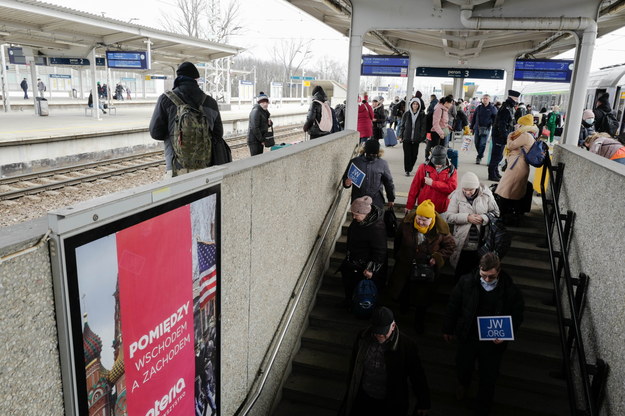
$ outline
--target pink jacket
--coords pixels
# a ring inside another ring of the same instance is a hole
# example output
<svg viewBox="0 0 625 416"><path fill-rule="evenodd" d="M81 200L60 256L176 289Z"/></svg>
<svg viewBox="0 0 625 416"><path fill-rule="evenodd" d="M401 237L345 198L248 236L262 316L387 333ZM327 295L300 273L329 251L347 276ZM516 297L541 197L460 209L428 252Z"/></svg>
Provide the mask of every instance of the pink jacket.
<svg viewBox="0 0 625 416"><path fill-rule="evenodd" d="M360 133L360 138L369 137L373 135L372 121L374 117L373 110L369 103L361 103L358 108L358 118L357 129Z"/></svg>
<svg viewBox="0 0 625 416"><path fill-rule="evenodd" d="M435 107L432 122L432 127L431 131L435 132L442 138L446 137L443 128L449 128L448 123L449 125L448 116L448 109L444 105L439 103Z"/></svg>

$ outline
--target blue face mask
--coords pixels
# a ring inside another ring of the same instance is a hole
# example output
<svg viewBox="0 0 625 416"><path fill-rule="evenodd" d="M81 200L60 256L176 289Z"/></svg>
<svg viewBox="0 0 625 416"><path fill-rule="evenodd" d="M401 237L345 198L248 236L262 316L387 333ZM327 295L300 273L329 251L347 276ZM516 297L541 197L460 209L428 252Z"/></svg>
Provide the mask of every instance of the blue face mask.
<svg viewBox="0 0 625 416"><path fill-rule="evenodd" d="M591 125L594 123L595 119L594 118L591 118L583 120L588 124Z"/></svg>
<svg viewBox="0 0 625 416"><path fill-rule="evenodd" d="M480 282L483 288L488 292L489 292L495 289L498 283L498 279L495 280L490 282L486 282L481 276L480 278Z"/></svg>

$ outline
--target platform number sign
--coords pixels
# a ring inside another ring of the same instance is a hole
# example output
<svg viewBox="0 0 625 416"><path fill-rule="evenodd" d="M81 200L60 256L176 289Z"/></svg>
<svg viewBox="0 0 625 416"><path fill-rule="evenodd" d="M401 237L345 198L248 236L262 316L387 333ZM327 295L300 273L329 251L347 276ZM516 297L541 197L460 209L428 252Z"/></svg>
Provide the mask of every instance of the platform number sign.
<svg viewBox="0 0 625 416"><path fill-rule="evenodd" d="M512 316L484 316L482 317L477 317L479 334L479 340L482 341L503 340L510 341L514 341L514 333L512 323Z"/></svg>

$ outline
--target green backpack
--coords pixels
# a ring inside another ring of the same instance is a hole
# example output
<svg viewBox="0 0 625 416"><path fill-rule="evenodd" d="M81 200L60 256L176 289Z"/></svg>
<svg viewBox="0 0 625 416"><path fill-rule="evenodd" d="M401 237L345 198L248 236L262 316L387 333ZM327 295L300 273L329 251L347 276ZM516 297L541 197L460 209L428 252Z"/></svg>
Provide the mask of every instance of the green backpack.
<svg viewBox="0 0 625 416"><path fill-rule="evenodd" d="M177 94L170 90L164 93L177 107L174 130L174 134L171 140L172 147L174 152L173 169L174 176L176 176L177 170L176 162L185 169L203 169L210 165L212 153L212 135L209 126L208 119L201 109L201 107L206 99L206 95L200 106L200 110L189 104L185 103Z"/></svg>

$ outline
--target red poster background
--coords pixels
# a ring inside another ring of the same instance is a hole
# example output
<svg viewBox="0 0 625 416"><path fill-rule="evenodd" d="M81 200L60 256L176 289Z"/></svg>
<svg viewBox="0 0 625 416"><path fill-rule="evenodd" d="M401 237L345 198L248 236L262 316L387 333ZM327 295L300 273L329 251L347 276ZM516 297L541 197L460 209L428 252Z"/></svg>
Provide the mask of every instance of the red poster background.
<svg viewBox="0 0 625 416"><path fill-rule="evenodd" d="M119 274L118 278L119 284L124 360L126 376L127 408L129 415L194 415L194 379L195 375L193 317L192 270L192 244L190 210L187 205L121 231L116 234ZM160 327L161 335L149 342L150 332ZM141 337L144 337L143 349L139 348ZM166 325L170 326L169 332L164 329ZM148 363L148 355L152 355Z"/></svg>

